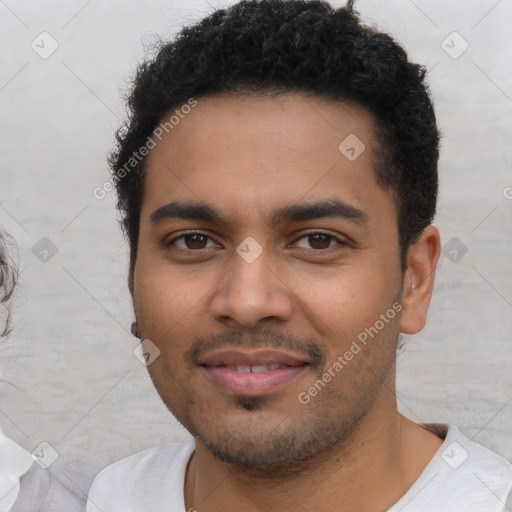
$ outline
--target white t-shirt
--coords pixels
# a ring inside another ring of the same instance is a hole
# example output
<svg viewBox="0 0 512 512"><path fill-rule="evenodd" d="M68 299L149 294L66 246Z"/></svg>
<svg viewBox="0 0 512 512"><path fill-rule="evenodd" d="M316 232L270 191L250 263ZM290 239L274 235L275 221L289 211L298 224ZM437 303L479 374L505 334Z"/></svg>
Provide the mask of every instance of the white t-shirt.
<svg viewBox="0 0 512 512"><path fill-rule="evenodd" d="M454 425L426 424L424 426L444 438L444 442L418 479L409 490L388 512L503 512L512 510L512 465L503 458L480 445L471 441ZM96 477L89 494L87 512L186 512L184 501L185 469L194 450L194 441L180 444L170 444L143 451L117 462L106 468Z"/></svg>
<svg viewBox="0 0 512 512"><path fill-rule="evenodd" d="M30 453L25 450L12 440L5 436L0 427L0 512L9 512L18 495L20 486L20 479L33 463L33 460Z"/></svg>
<svg viewBox="0 0 512 512"><path fill-rule="evenodd" d="M62 478L62 483L50 471L39 466L29 452L4 435L0 427L0 512L84 512L86 504L85 496L76 493L74 489L66 487L66 481ZM77 480L73 474L75 482Z"/></svg>

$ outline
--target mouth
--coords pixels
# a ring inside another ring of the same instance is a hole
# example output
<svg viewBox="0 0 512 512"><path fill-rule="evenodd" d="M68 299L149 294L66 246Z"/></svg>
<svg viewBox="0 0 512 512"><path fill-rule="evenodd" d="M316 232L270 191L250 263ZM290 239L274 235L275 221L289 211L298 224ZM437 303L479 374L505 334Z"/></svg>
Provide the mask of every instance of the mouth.
<svg viewBox="0 0 512 512"><path fill-rule="evenodd" d="M199 361L199 366L211 383L224 392L231 395L251 397L261 396L275 392L300 377L310 364L304 356L286 352L265 350L260 351L225 350L207 355Z"/></svg>

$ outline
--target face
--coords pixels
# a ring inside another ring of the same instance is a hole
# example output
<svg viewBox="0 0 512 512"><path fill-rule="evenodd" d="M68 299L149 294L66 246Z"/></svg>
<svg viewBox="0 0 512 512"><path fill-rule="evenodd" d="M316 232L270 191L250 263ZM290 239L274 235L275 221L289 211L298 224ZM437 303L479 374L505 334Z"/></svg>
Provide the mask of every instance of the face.
<svg viewBox="0 0 512 512"><path fill-rule="evenodd" d="M239 97L217 96L198 100L198 105L158 143L149 156L141 214L137 260L129 281L142 339L150 339L161 353L147 368L162 399L179 421L219 459L248 466L263 466L296 463L318 455L351 436L363 419L389 405L390 389L394 389L395 350L399 327L402 274L400 268L396 208L392 195L377 184L373 168L376 144L371 135L372 119L361 107L288 93L274 97Z"/></svg>

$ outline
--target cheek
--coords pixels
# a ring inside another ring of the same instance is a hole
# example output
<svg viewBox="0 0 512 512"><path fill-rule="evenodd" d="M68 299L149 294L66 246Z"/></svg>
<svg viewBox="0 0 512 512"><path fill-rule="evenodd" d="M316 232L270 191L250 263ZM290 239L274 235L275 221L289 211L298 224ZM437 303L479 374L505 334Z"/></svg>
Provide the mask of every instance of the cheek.
<svg viewBox="0 0 512 512"><path fill-rule="evenodd" d="M364 268L343 268L321 276L310 277L300 285L297 295L304 306L305 311L309 311L310 320L315 326L317 331L328 338L337 337L343 339L347 336L353 336L365 328L374 324L381 314L391 307L396 289L396 283L389 277L385 277L382 270L374 267L366 272ZM387 272L389 276L393 273Z"/></svg>
<svg viewBox="0 0 512 512"><path fill-rule="evenodd" d="M150 340L160 349L160 355L147 368L156 388L167 405L174 403L172 396L186 396L182 383L186 380L187 370L183 355L194 336L198 334L197 310L202 306L201 299L205 298L198 284L186 279L181 272L173 271L169 264L163 265L153 259L150 261L142 258L137 262L139 266L135 274L134 285L134 301L142 337Z"/></svg>
<svg viewBox="0 0 512 512"><path fill-rule="evenodd" d="M141 328L145 337L158 339L163 338L180 330L197 308L201 307L208 286L197 279L187 279L185 274L173 270L169 265L147 264L142 260L137 263L138 267L135 274L134 285L134 301Z"/></svg>

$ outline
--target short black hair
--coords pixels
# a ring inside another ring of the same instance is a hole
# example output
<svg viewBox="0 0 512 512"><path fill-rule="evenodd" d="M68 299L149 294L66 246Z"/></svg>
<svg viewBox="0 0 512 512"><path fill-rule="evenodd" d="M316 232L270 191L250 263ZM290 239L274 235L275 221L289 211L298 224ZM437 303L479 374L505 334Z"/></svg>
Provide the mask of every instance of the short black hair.
<svg viewBox="0 0 512 512"><path fill-rule="evenodd" d="M0 338L6 336L10 330L10 314L9 303L13 294L18 274L18 268L13 258L14 254L15 244L11 236L4 232L0 232Z"/></svg>
<svg viewBox="0 0 512 512"><path fill-rule="evenodd" d="M385 189L391 189L396 201L402 269L404 269L407 250L434 218L437 200L438 181L439 133L425 78L426 68L409 61L403 48L387 34L362 24L351 0L346 6L336 9L323 0L243 0L225 9L219 9L195 24L183 28L173 41L163 44L155 57L139 66L128 100L129 119L117 133L117 145L108 159L116 186L122 227L130 245L130 269L135 265L146 160L139 153L163 119L171 110L197 98L226 93L239 94L281 92L302 92L337 101L343 101L363 107L373 116L377 143L375 169L378 183Z"/></svg>

